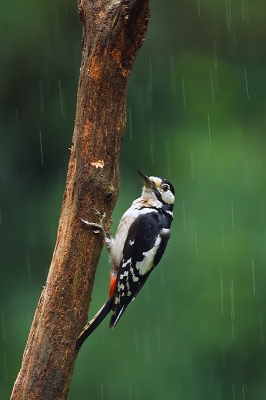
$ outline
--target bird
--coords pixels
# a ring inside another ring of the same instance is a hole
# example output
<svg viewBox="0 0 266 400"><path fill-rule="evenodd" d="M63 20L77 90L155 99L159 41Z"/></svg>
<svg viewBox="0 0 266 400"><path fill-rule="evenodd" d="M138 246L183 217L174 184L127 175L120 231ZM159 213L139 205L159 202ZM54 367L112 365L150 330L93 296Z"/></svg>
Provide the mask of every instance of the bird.
<svg viewBox="0 0 266 400"><path fill-rule="evenodd" d="M112 269L110 273L110 279L109 298L93 318L89 321L80 334L77 339L77 347L80 347L87 338L97 327L108 314L112 311L109 328L114 328L117 324L128 306L135 298L147 280L150 274L160 261L165 251L170 235L170 229L173 218L173 210L175 198L175 191L173 186L167 179L160 177L148 176L139 170L138 173L142 179L143 185L141 197L137 198L123 215L119 223L115 236L113 237L105 232L102 221L105 215L101 218L99 223L92 223L82 219L83 223L94 228L94 232L97 233L101 230L104 234L106 246L109 252ZM96 210L99 215L101 214Z"/></svg>

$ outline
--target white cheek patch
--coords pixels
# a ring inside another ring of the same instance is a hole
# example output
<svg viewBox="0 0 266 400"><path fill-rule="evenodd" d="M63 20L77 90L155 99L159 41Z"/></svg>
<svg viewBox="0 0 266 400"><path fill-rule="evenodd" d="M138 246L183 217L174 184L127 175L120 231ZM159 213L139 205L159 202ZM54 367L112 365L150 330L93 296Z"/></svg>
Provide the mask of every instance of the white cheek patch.
<svg viewBox="0 0 266 400"><path fill-rule="evenodd" d="M148 251L147 252L143 252L144 258L141 262L137 262L136 264L136 268L139 270L139 274L142 275L144 275L153 267L154 263L154 259L159 246L161 242L161 237L162 236L158 235L155 241L154 247Z"/></svg>
<svg viewBox="0 0 266 400"><path fill-rule="evenodd" d="M175 197L171 191L169 190L166 192L161 192L162 199L165 203L170 204L174 204L175 198Z"/></svg>

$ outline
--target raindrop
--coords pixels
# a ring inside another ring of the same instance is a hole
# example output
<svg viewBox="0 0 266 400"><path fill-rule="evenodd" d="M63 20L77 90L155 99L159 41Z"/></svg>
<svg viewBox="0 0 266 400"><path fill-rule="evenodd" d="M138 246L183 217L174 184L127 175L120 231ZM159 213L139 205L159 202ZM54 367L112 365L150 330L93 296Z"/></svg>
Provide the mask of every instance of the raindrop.
<svg viewBox="0 0 266 400"><path fill-rule="evenodd" d="M43 153L42 138L41 131L39 131L40 146L41 158L41 162L43 166Z"/></svg>
<svg viewBox="0 0 266 400"><path fill-rule="evenodd" d="M244 70L245 76L246 89L247 95L248 100L249 98L249 91L247 79L247 73L245 68Z"/></svg>
<svg viewBox="0 0 266 400"><path fill-rule="evenodd" d="M246 399L245 394L245 385L243 385L243 400L245 400Z"/></svg>
<svg viewBox="0 0 266 400"><path fill-rule="evenodd" d="M200 0L198 0L198 13L199 19L201 17L200 8Z"/></svg>
<svg viewBox="0 0 266 400"><path fill-rule="evenodd" d="M235 386L233 382L232 387L233 400L235 400Z"/></svg>
<svg viewBox="0 0 266 400"><path fill-rule="evenodd" d="M262 319L262 315L260 312L259 317L259 323L260 335L260 339L261 345L265 345L263 344L265 343L264 338L263 326Z"/></svg>
<svg viewBox="0 0 266 400"><path fill-rule="evenodd" d="M101 384L100 387L101 396L101 400L104 400L104 391L103 384Z"/></svg>
<svg viewBox="0 0 266 400"><path fill-rule="evenodd" d="M230 0L226 1L228 0L225 0L226 15L227 25L228 30L230 30L231 13Z"/></svg>
<svg viewBox="0 0 266 400"><path fill-rule="evenodd" d="M255 296L255 280L254 265L254 260L252 257L252 272L253 286L253 292Z"/></svg>

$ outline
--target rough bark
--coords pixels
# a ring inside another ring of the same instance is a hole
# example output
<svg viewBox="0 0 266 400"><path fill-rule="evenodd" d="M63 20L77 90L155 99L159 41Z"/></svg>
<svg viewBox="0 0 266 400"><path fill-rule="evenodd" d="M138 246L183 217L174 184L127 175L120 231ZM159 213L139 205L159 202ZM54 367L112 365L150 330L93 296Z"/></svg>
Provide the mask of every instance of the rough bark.
<svg viewBox="0 0 266 400"><path fill-rule="evenodd" d="M103 237L96 235L82 224L80 217L97 222L93 208L106 213L106 220L109 220L118 195L119 183L119 160L125 127L126 95L126 87L135 57L144 40L149 17L149 0L123 0L116 2L109 0L79 0L78 8L83 30L82 59L77 98L76 118L66 183L56 243L47 280L38 304L24 353L21 368L15 383L11 397L12 400L33 399L66 399L77 353L76 339L86 322L95 273L103 243Z"/></svg>

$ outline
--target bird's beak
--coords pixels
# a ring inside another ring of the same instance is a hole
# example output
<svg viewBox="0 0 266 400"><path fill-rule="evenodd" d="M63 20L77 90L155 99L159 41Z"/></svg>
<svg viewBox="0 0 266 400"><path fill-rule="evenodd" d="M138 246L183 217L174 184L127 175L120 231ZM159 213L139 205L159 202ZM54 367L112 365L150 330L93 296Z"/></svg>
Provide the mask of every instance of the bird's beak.
<svg viewBox="0 0 266 400"><path fill-rule="evenodd" d="M148 188L153 189L151 190L156 190L156 188L154 182L151 181L147 175L143 173L139 170L138 169L138 173L141 177L143 181L143 184Z"/></svg>

